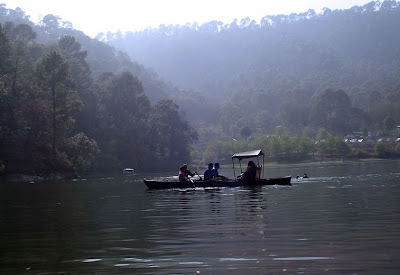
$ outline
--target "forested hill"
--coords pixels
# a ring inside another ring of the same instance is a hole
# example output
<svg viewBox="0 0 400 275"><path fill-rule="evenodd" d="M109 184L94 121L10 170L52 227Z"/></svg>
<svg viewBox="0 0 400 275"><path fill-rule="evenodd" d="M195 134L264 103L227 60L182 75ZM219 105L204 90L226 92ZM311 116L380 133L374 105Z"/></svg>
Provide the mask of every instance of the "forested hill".
<svg viewBox="0 0 400 275"><path fill-rule="evenodd" d="M209 22L201 25L194 23L181 26L161 26L157 29L149 29L139 32L131 32L100 35L97 37L126 52L135 60L146 66L152 67L155 71L181 88L195 91L206 98L212 98L212 102L229 102L238 107L242 112L256 116L264 112L279 120L274 114L280 113L281 107L293 102L301 104L310 104L313 94L331 88L344 90L354 106L366 111L375 100L398 102L399 94L398 88L400 71L400 3L396 1L378 1L344 10L334 10L326 9L318 15L312 10L299 14L266 16L258 23L250 18L240 19L228 24L216 21ZM285 121L274 121L271 116L269 120L273 125L285 124ZM227 114L219 113L222 117Z"/></svg>
<svg viewBox="0 0 400 275"><path fill-rule="evenodd" d="M293 90L297 88L307 88L311 94L316 90L334 87L338 87L349 90L353 88L368 89L378 89L385 85L393 85L398 83L400 44L400 3L395 1L376 1L361 7L357 6L347 10L332 10L326 9L319 15L312 10L299 14L265 16L259 23L249 18L237 20L229 24L214 21L199 25L195 23L179 26L161 26L157 29L149 29L139 32L128 32L124 35L118 33L98 36L118 48L126 52L135 60L154 69L159 74L184 89L192 89L208 96L228 95L235 91L247 91L251 89L279 92Z"/></svg>
<svg viewBox="0 0 400 275"><path fill-rule="evenodd" d="M123 168L132 167L137 171L177 169L183 163L190 161L190 146L197 138L197 132L190 126L176 103L167 98L172 94L180 92L170 84L164 81L154 72L131 60L128 55L102 42L89 38L79 31L72 28L72 24L50 14L45 16L40 24L33 24L21 9L7 9L4 4L0 4L0 180L3 174L16 174L20 173L41 176L74 174L77 170L80 173L103 173L122 172Z"/></svg>
<svg viewBox="0 0 400 275"><path fill-rule="evenodd" d="M46 45L58 42L59 39L66 35L74 37L81 45L83 50L87 51L86 59L91 71L91 76L95 79L105 72L109 72L120 73L125 71L129 71L140 78L146 91L147 96L154 103L161 99L168 97L168 95L179 92L176 87L161 78L150 68L146 68L142 65L132 60L126 53L104 43L86 36L82 31L73 28L73 23L63 20L57 16L49 14L45 16L40 24L35 24L31 22L28 15L20 8L12 9L7 9L4 4L0 4L0 23L12 22L16 25L21 24L26 24L31 27L36 34L35 42Z"/></svg>

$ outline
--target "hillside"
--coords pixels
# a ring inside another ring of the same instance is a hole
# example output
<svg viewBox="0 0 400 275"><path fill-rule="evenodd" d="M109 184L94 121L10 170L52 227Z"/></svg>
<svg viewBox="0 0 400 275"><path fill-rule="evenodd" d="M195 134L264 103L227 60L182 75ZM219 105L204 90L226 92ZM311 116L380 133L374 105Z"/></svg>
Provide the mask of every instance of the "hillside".
<svg viewBox="0 0 400 275"><path fill-rule="evenodd" d="M124 167L133 167L138 171L173 169L190 159L190 146L197 138L197 132L190 126L176 103L168 98L177 93L182 93L171 84L163 80L153 71L133 61L124 53L102 42L89 38L80 31L72 28L72 24L50 14L45 16L40 24L33 24L21 9L11 10L0 4L0 110L0 164L5 166L5 174L23 173L43 177L64 175L70 177L77 172L81 174L90 173L120 173Z"/></svg>
<svg viewBox="0 0 400 275"><path fill-rule="evenodd" d="M353 126L345 127L335 133L345 133L349 131L382 131L382 121L389 116L399 125L400 119L398 110L400 95L399 83L400 75L400 29L400 3L396 1L375 1L361 7L357 6L347 10L332 10L326 9L319 15L312 10L299 14L265 16L259 23L249 18L237 20L229 24L213 21L201 25L194 23L183 26L162 26L157 29L149 29L139 32L132 32L100 35L97 37L126 52L135 60L154 69L159 75L169 80L182 89L194 91L198 96L206 99L203 103L219 110L214 114L227 133L232 126L242 128L247 125L255 131L272 132L278 124L286 126L292 131L300 131L306 127L319 128L323 124L317 123L308 111L312 109L311 104L320 93L328 89L343 90L350 100L349 107L354 108L351 117L355 120ZM291 111L302 115L300 120L289 113ZM237 108L235 114L225 113L225 109L232 110ZM258 123L249 122L248 117L254 117Z"/></svg>

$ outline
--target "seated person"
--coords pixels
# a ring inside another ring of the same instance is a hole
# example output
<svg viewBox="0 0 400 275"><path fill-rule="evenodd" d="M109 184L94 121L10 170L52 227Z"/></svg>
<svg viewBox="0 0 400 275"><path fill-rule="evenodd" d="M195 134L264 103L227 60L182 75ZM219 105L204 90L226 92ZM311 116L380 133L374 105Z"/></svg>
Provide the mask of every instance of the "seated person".
<svg viewBox="0 0 400 275"><path fill-rule="evenodd" d="M214 166L214 168L212 170L212 176L214 177L218 177L219 175L218 171L219 167L219 163L215 163Z"/></svg>
<svg viewBox="0 0 400 275"><path fill-rule="evenodd" d="M188 178L190 176L192 177L197 174L197 172L191 173L191 171L187 169L187 164L185 164L182 166L184 169L185 178L186 177Z"/></svg>
<svg viewBox="0 0 400 275"><path fill-rule="evenodd" d="M184 166L181 166L179 171L179 175L178 177L180 182L186 182L188 181L188 177L185 174L185 170Z"/></svg>
<svg viewBox="0 0 400 275"><path fill-rule="evenodd" d="M213 179L213 163L209 163L208 165L208 169L206 171L205 169L204 175L204 179L205 181Z"/></svg>
<svg viewBox="0 0 400 275"><path fill-rule="evenodd" d="M255 163L253 161L249 161L248 164L246 171L243 174L242 179L247 183L254 183L256 180L256 171L257 169Z"/></svg>
<svg viewBox="0 0 400 275"><path fill-rule="evenodd" d="M222 180L226 179L226 177L221 175L220 176L218 170L220 167L219 163L215 163L214 166L214 168L212 170L212 174L215 180L216 179L222 179Z"/></svg>

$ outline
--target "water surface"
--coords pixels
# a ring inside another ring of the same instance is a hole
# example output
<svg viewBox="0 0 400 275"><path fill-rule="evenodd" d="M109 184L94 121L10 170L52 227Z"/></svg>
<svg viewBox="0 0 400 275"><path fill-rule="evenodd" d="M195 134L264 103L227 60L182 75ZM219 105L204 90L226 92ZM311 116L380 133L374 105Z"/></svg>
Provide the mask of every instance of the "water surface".
<svg viewBox="0 0 400 275"><path fill-rule="evenodd" d="M242 274L398 274L400 267L400 178L399 161L381 161L377 162L346 162L333 164L291 165L266 168L265 177L303 174L305 172L311 177L307 179L292 180L292 186L285 187L267 186L260 188L235 188L147 191L142 181L143 175L66 182L28 183L1 183L0 188L0 237L1 243L0 274L41 274L45 273L106 274ZM232 177L230 170L220 170L224 174Z"/></svg>

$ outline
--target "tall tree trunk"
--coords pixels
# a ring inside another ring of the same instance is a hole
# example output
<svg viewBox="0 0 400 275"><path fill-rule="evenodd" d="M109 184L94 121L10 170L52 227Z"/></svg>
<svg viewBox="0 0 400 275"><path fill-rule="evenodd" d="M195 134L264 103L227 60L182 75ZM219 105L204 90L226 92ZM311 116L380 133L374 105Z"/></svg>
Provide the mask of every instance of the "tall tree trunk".
<svg viewBox="0 0 400 275"><path fill-rule="evenodd" d="M56 88L55 77L53 73L52 90L52 102L53 120L53 137L52 144L53 154L56 155Z"/></svg>

